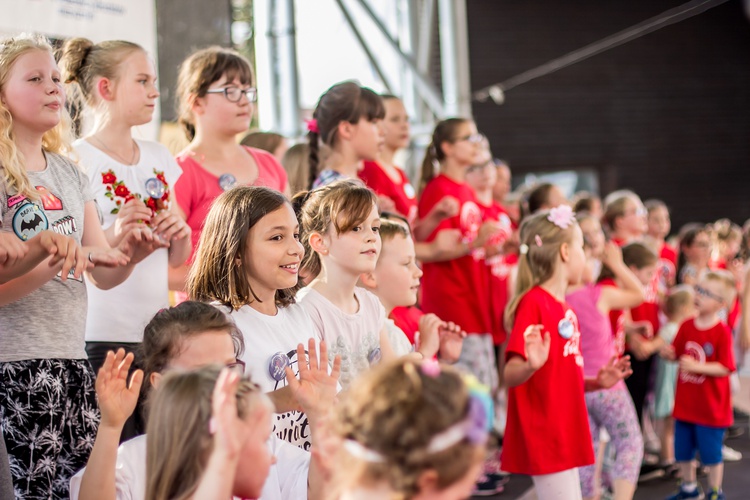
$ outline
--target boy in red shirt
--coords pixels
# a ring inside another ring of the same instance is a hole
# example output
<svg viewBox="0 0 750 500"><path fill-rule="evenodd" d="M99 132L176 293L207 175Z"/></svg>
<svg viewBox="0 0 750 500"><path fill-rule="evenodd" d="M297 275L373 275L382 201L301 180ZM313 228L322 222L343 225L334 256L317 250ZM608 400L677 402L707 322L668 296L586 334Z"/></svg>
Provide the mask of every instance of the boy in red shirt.
<svg viewBox="0 0 750 500"><path fill-rule="evenodd" d="M729 376L735 369L731 331L720 321L718 313L734 300L735 284L733 277L728 272L708 272L696 287L696 303L697 317L683 323L673 342L669 357L679 360L680 371L678 376L673 415L675 422L675 456L682 473L682 483L678 492L667 499L672 500L704 498L696 481L696 472L692 462L696 451L700 452L701 461L707 466L709 473L710 500L723 500L725 497L721 489L723 476L722 445L725 431L733 422Z"/></svg>

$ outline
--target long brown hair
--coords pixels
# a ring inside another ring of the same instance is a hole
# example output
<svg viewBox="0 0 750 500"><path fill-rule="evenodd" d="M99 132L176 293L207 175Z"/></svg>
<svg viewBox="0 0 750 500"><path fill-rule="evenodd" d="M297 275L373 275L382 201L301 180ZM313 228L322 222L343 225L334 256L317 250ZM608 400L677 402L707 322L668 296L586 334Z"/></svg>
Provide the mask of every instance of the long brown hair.
<svg viewBox="0 0 750 500"><path fill-rule="evenodd" d="M352 81L347 81L332 86L321 96L312 116L316 120L317 130L312 130L308 132L309 150L310 188L319 172L320 158L319 147L320 143L330 148L334 147L338 139L337 129L339 124L345 121L356 125L363 117L369 121L382 120L385 115L385 108L381 97L369 88L363 87Z"/></svg>
<svg viewBox="0 0 750 500"><path fill-rule="evenodd" d="M449 118L439 122L436 126L433 132L431 141L426 150L421 169L419 185L419 194L423 191L426 185L437 175L438 165L444 160L446 156L442 146L444 142L452 143L458 140L458 131L460 126L470 121L464 118Z"/></svg>
<svg viewBox="0 0 750 500"><path fill-rule="evenodd" d="M549 220L550 210L541 210L523 220L520 229L520 241L522 249L518 263L515 293L505 309L504 324L506 331L512 331L515 318L515 313L521 299L531 288L548 280L554 273L560 249L563 243L571 243L576 222L563 229Z"/></svg>
<svg viewBox="0 0 750 500"><path fill-rule="evenodd" d="M195 98L204 97L211 84L225 76L229 80L239 79L242 85L254 85L254 77L251 66L248 60L235 50L216 46L196 51L184 61L180 67L177 86L178 108L178 122L183 128L189 141L195 137L195 123L191 108Z"/></svg>
<svg viewBox="0 0 750 500"><path fill-rule="evenodd" d="M222 194L214 201L205 221L195 256L195 260L188 274L187 283L187 291L191 299L208 302L216 301L235 310L254 301L260 302L247 278L245 270L249 267L244 260L247 253L247 234L266 215L289 203L286 197L277 191L263 187L237 186ZM294 303L296 291L301 285L292 288L276 291L275 302L280 308Z"/></svg>
<svg viewBox="0 0 750 500"><path fill-rule="evenodd" d="M301 267L307 280L311 280L321 272L321 262L319 256L310 246L309 240L311 233L325 234L332 225L337 235L346 232L365 221L377 200L375 194L357 179L343 179L308 192L300 192L294 197L293 202L301 228L301 240L305 249L305 254Z"/></svg>

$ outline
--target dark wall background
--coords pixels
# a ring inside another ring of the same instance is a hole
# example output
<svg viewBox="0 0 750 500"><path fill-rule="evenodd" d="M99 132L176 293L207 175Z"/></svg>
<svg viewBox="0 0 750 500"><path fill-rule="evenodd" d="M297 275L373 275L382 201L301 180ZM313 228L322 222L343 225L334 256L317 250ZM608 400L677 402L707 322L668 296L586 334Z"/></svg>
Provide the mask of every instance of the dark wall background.
<svg viewBox="0 0 750 500"><path fill-rule="evenodd" d="M643 198L661 197L672 209L673 229L688 221L710 221L727 216L740 224L750 217L750 23L740 0L735 0L507 92L505 104L474 103L473 110L478 127L489 137L495 156L509 160L514 173L593 167L598 173L602 195L619 188L631 188ZM467 0L472 88L478 89L506 79L684 3L680 0L580 0L564 2L553 0L505 0L501 1Z"/></svg>

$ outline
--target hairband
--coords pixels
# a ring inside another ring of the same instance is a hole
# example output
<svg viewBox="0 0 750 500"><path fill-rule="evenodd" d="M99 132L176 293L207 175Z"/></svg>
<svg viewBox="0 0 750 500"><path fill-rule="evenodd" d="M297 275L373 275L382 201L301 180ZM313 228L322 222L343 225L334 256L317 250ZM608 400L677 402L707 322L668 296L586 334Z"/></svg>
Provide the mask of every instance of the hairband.
<svg viewBox="0 0 750 500"><path fill-rule="evenodd" d="M313 118L312 119L306 120L305 121L307 129L310 132L318 134L320 133L317 119Z"/></svg>
<svg viewBox="0 0 750 500"><path fill-rule="evenodd" d="M551 222L561 229L566 229L575 222L575 213L569 205L564 205L564 204L551 209L547 218Z"/></svg>

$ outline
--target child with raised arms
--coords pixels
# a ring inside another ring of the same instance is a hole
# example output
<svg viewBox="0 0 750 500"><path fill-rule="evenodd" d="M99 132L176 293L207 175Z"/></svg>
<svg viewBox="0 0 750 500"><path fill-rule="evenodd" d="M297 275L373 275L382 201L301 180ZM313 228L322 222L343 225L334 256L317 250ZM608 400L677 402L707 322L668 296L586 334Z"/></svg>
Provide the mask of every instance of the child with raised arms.
<svg viewBox="0 0 750 500"><path fill-rule="evenodd" d="M212 365L225 365L242 374L245 367L240 358L244 351L243 337L232 320L216 307L200 302L186 301L173 308L165 309L157 313L146 328L142 347L145 371L137 370L131 378L127 375L134 356L121 350L116 353L110 351L97 380L97 392L102 413L102 420L89 464L71 479L71 500L144 500L146 492L147 470L146 454L148 435L143 435L125 442L118 447L118 436L129 414L133 413L141 384L145 379L147 390L142 393L149 398L160 391L164 376L172 372L190 370ZM264 500L284 500L290 498L320 499L322 479L316 472L315 465L310 466L310 454L273 436L267 444L279 465L272 465L260 498ZM295 387L310 415L317 415L316 410L331 403L335 390L335 373L328 374L327 365L317 366L317 352L313 344L309 363L303 362L300 385ZM298 346L299 352L304 353L302 346ZM321 356L326 353L322 345ZM330 389L321 391L324 386Z"/></svg>
<svg viewBox="0 0 750 500"><path fill-rule="evenodd" d="M193 265L188 278L188 294L193 299L217 304L229 313L243 334L247 348L243 357L250 374L263 391L270 394L275 404L277 414L274 419L275 435L308 451L311 445L311 430L307 418L291 395L285 368L289 365L296 375L300 362L296 348L301 343L306 345L309 338L319 342L322 338L305 309L296 303L295 295L299 286L299 271L305 252L299 236L299 225L291 204L281 192L262 187L238 186L219 196L209 211Z"/></svg>
<svg viewBox="0 0 750 500"><path fill-rule="evenodd" d="M220 47L210 47L193 53L181 64L177 87L179 121L190 143L176 158L183 172L175 186L175 198L192 232L192 247L195 252L205 218L214 200L223 192L236 185L268 187L290 195L286 172L273 155L263 150L241 146L235 136L248 130L257 98L257 91L251 65L246 58L234 50ZM184 266L172 272L170 282L173 290L183 290L188 267Z"/></svg>
<svg viewBox="0 0 750 500"><path fill-rule="evenodd" d="M110 247L99 222L97 208L86 177L63 153L69 151L70 119L65 109L61 75L47 41L39 37L18 36L0 41L0 158L3 170L3 181L0 190L0 225L21 241L33 241L34 237L48 229L72 238L76 243L70 248L68 240L61 240L58 250L67 252L77 263L62 260L49 249L29 251L25 273L0 285L0 310L4 332L0 339L0 417L8 453L12 461L15 491L18 498L58 497L67 495L69 478L87 459L99 419L93 385L94 376L85 353L86 287L80 272L90 266L85 278L100 288L111 288L123 282L136 264L159 246L150 229L132 228L115 249ZM55 436L40 441L38 436Z"/></svg>
<svg viewBox="0 0 750 500"><path fill-rule="evenodd" d="M145 326L156 311L169 305L168 268L181 266L190 255L190 229L178 213L172 201L172 188L182 171L167 149L158 143L131 138L132 128L151 121L158 92L154 65L143 48L134 43L118 40L105 41L95 44L86 38L73 38L64 44L60 61L71 99L93 119L91 133L74 143L75 153L81 166L88 175L93 194L101 211L103 228L110 244L115 247L130 228L146 224L168 247L156 251L141 262L125 282L111 290L100 290L90 284L87 288L89 304L86 325L87 352L95 373L101 367L108 351L122 347L129 351L137 350ZM143 431L145 422L140 422L140 411L124 430L123 439L132 437Z"/></svg>
<svg viewBox="0 0 750 500"><path fill-rule="evenodd" d="M703 494L697 482L693 461L698 450L702 462L708 469L709 499L722 500L726 497L722 492L723 472L722 446L725 431L733 422L729 375L736 370L731 332L720 320L718 313L735 299L736 285L732 275L725 271L707 272L695 286L697 316L684 322L680 327L672 344L673 350L668 357L679 362L679 369L673 414L675 422L675 457L681 472L681 483L679 491L668 498L672 500L703 498Z"/></svg>
<svg viewBox="0 0 750 500"><path fill-rule="evenodd" d="M562 205L548 211L542 211L524 220L520 230L520 256L515 294L506 311L506 327L511 332L506 353L505 380L509 387L507 424L502 453L502 469L509 472L531 475L539 498L550 499L580 499L582 494L577 468L595 463L584 395L584 390L595 390L612 387L629 374L629 359L612 357L597 373L595 378L584 377L578 321L575 313L564 300L568 286L579 284L585 264L582 233L569 206Z"/></svg>

